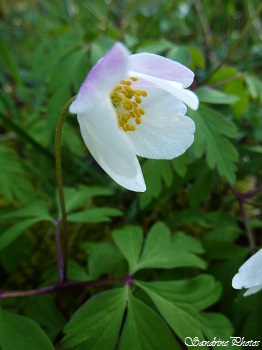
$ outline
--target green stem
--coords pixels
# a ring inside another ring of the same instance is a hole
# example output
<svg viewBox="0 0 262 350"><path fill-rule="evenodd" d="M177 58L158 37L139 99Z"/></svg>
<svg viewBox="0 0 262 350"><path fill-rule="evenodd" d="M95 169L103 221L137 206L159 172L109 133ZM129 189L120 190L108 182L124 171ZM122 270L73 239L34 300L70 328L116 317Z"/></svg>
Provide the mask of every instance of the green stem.
<svg viewBox="0 0 262 350"><path fill-rule="evenodd" d="M64 262L63 275L63 280L65 281L67 277L67 271L68 249L68 229L66 209L65 202L63 186L62 168L61 153L61 138L63 125L68 114L69 108L72 103L76 98L76 95L69 100L63 108L60 115L57 126L56 130L55 139L55 150L56 170L56 174L59 198L61 208L62 220L63 232L62 230L63 238L63 258Z"/></svg>
<svg viewBox="0 0 262 350"><path fill-rule="evenodd" d="M262 10L262 2L257 8L256 10L243 29L239 36L231 45L226 55L225 56L219 63L210 73L204 80L201 84L202 85L203 85L220 69L228 60L232 53L236 48L237 47L244 36L249 29L255 19L260 13Z"/></svg>

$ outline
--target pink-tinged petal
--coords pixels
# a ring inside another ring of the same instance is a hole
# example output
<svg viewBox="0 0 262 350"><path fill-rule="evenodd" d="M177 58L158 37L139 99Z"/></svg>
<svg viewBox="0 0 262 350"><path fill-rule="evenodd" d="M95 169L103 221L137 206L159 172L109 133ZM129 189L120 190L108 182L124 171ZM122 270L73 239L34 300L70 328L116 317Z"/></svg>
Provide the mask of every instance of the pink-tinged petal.
<svg viewBox="0 0 262 350"><path fill-rule="evenodd" d="M140 54L134 54L129 57L130 66L130 70L140 73L148 75L161 79L165 80L174 81L181 83L184 88L189 86L192 84L194 77L194 73L189 69L179 63L155 54L145 53Z"/></svg>
<svg viewBox="0 0 262 350"><path fill-rule="evenodd" d="M87 76L79 91L76 99L70 107L70 113L83 113L95 107L103 98L109 94L112 90L119 82L122 79L126 76L128 67L128 63L129 53L125 46L120 43L116 43L111 49L92 69Z"/></svg>
<svg viewBox="0 0 262 350"><path fill-rule="evenodd" d="M148 96L144 99L140 106L145 110L145 114L141 116L142 123L136 126L136 132L128 132L127 134L134 146L137 155L152 159L172 159L181 155L190 147L194 139L195 125L193 121L184 115L186 112L186 107L182 102L172 95L159 88L151 88L153 87L147 89ZM136 125L134 121L132 125Z"/></svg>
<svg viewBox="0 0 262 350"><path fill-rule="evenodd" d="M105 97L105 100L98 105L92 110L90 115L87 113L78 115L78 119L82 136L87 147L94 158L106 173L116 182L120 185L130 190L138 192L142 192L146 189L140 165L138 161L132 145L124 133L119 128L117 124L117 118L113 109L110 99Z"/></svg>
<svg viewBox="0 0 262 350"><path fill-rule="evenodd" d="M135 71L128 71L128 75L143 79L143 80L147 81L156 86L160 87L182 101L192 109L195 110L198 108L199 102L198 98L192 91L184 89L183 88L181 84L176 82L160 79L152 76L139 73Z"/></svg>

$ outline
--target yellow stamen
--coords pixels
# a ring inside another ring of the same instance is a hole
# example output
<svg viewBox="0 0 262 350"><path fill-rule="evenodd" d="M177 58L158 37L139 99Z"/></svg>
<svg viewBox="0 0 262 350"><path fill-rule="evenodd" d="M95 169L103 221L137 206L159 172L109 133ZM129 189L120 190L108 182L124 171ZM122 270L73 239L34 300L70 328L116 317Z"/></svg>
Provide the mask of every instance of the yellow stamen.
<svg viewBox="0 0 262 350"><path fill-rule="evenodd" d="M133 88L132 83L138 80L136 77L130 77L130 80L121 80L119 84L113 90L110 94L110 97L118 119L118 124L121 129L126 132L131 131L135 131L137 126L142 123L141 116L145 115L145 109L137 107L143 102L143 97L147 97L147 92L143 90Z"/></svg>

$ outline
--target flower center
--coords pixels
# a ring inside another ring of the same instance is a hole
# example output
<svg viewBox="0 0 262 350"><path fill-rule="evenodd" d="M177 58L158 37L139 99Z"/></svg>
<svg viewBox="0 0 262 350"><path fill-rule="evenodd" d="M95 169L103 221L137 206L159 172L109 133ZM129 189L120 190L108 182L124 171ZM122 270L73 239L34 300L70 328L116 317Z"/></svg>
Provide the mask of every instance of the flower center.
<svg viewBox="0 0 262 350"><path fill-rule="evenodd" d="M147 91L132 88L132 82L137 81L137 77L131 77L130 80L121 80L119 85L116 86L111 93L110 96L114 108L115 108L118 120L118 124L120 128L126 132L129 131L136 131L136 125L140 125L142 121L141 117L145 114L145 109L138 107L142 102L142 97L147 97Z"/></svg>

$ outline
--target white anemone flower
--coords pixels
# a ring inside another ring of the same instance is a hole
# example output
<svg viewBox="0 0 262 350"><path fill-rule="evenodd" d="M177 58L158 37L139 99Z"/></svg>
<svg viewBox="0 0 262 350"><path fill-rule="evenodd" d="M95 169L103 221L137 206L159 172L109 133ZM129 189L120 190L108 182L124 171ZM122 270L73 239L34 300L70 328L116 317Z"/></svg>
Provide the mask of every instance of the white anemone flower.
<svg viewBox="0 0 262 350"><path fill-rule="evenodd" d="M238 289L247 288L248 290L243 295L246 296L259 292L262 288L262 249L261 249L250 257L240 268L237 274L233 277L232 284L233 288Z"/></svg>
<svg viewBox="0 0 262 350"><path fill-rule="evenodd" d="M70 105L70 112L77 114L82 136L87 147L94 158L104 171L116 182L125 188L133 191L142 192L146 190L144 179L137 156L153 159L172 159L181 155L190 147L194 139L195 125L193 121L185 115L187 110L185 104L194 109L198 109L198 98L193 92L183 89L192 84L194 76L193 72L179 63L154 54L144 53L131 55L123 44L117 43L111 49L92 69L87 76L79 91L75 101Z"/></svg>

